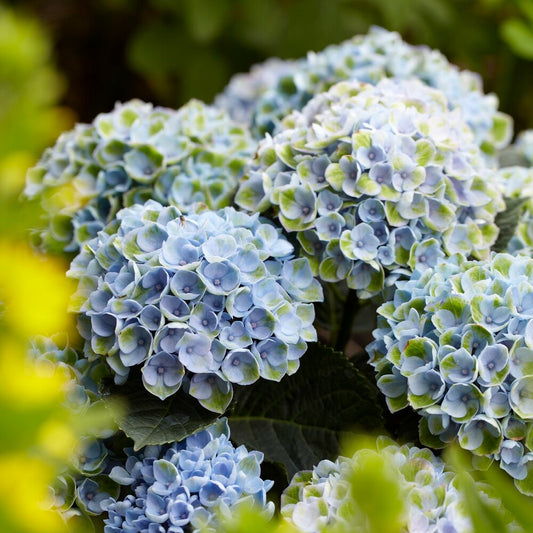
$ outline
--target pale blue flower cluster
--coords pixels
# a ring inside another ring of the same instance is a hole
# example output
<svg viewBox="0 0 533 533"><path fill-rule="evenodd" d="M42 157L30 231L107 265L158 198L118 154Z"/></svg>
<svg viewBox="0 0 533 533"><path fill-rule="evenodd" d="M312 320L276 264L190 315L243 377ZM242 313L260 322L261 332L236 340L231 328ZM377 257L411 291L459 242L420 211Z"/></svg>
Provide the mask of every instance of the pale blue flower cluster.
<svg viewBox="0 0 533 533"><path fill-rule="evenodd" d="M378 327L374 332L375 341L367 347L371 362L378 374L378 385L392 412L410 405L423 416L420 427L422 440L440 446L457 439L461 446L477 455L495 458L514 479L519 489L527 491L522 483L533 470L533 452L531 439L533 410L533 258L517 256L493 254L489 261L466 261L458 255L423 272L416 271L409 281L399 282L393 300L380 306Z"/></svg>
<svg viewBox="0 0 533 533"><path fill-rule="evenodd" d="M142 365L143 383L147 390L163 400L182 387L206 408L216 412L224 412L234 393L232 384L249 385L260 377L278 381L286 374L295 373L309 341L316 341L313 302L322 301L322 289L305 258L292 259L293 247L272 224L262 221L258 215L250 215L226 208L217 212L209 211L184 216L174 207L164 207L153 200L124 209L117 214L117 222L84 246L71 265L69 275L80 280L78 292L73 299L73 310L80 313L79 329L85 340L85 355L90 361L103 357L113 371L116 383L125 383L132 367Z"/></svg>
<svg viewBox="0 0 533 533"><path fill-rule="evenodd" d="M409 271L433 266L440 257L458 252L476 257L486 257L499 232L494 222L495 214L505 206L499 189L488 184L497 171L487 165L460 113L448 111L444 94L416 80L402 81L385 79L375 86L353 82L340 83L310 101L302 112L295 112L284 119L281 131L273 138L269 136L259 144L258 154L236 195L236 203L243 209L262 212L274 207L279 221L288 232L296 232L303 256L309 258L315 272L325 283L343 280L362 297L373 295Z"/></svg>
<svg viewBox="0 0 533 533"><path fill-rule="evenodd" d="M287 89L283 89L283 80L288 80L289 85L294 72L301 68L302 61L286 60L275 58L270 58L263 63L252 66L249 73L239 73L234 75L223 92L218 95L215 100L215 106L227 110L230 114L232 119L242 124L251 124L255 122L254 117L257 104L265 95L275 87L288 98ZM278 102L284 107L278 111L274 108L270 111L273 115L273 120L279 120L284 110L290 112L294 109L301 109L309 99L309 95L301 93L290 106L287 102ZM274 122L267 124L263 118L263 125L254 129L254 131L260 139L266 131L271 132L275 127Z"/></svg>
<svg viewBox="0 0 533 533"><path fill-rule="evenodd" d="M498 111L498 100L494 94L484 95L480 77L473 72L462 70L448 62L441 53L424 46L413 46L405 43L397 33L374 27L367 35L355 37L339 45L333 45L318 53L309 53L306 58L285 63L276 62L253 68L250 74L235 76L216 103L229 110L232 116L241 120L245 116L257 138L261 138L265 132L278 133L282 117L294 110L299 110L314 96L329 89L332 85L340 81L355 80L375 84L384 78L408 79L417 78L431 86L442 90L446 96L450 109L459 109L463 118L473 130L477 143L489 154L506 146L510 141L512 133L511 118Z"/></svg>
<svg viewBox="0 0 533 533"><path fill-rule="evenodd" d="M258 505L268 517L274 513L274 503L266 501L266 494L273 485L273 481L265 481L260 478L263 453L255 451L248 452L244 446L234 447L229 439L229 428L224 418L213 425L181 442L160 446L149 446L138 452L131 452L125 464L112 468L110 478L127 488L128 494L122 499L107 499L106 506L105 533L127 533L148 532L153 533L216 532L220 516L229 516L232 510L247 502Z"/></svg>
<svg viewBox="0 0 533 533"><path fill-rule="evenodd" d="M114 218L119 209L154 198L165 204L175 205L185 212L203 203L212 210L230 205L239 179L246 161L255 151L256 145L247 129L237 124L223 111L194 100L176 111L136 101L118 104L112 112L98 115L91 125L78 124L75 129L60 136L55 146L46 150L38 164L28 172L25 194L29 199L39 199L44 210L46 226L35 235L36 243L46 250L74 252Z"/></svg>
<svg viewBox="0 0 533 533"><path fill-rule="evenodd" d="M361 530L366 529L364 515L358 508L351 495L351 483L358 483L357 476L358 467L366 461L370 454L378 453L387 462L387 467L398 474L401 491L409 509L400 530L412 533L443 532L450 533L468 533L474 530L461 501L461 496L454 485L455 474L446 470L443 461L429 450L407 445L400 446L385 437L379 437L377 452L365 449L357 450L351 458L339 457L335 462L323 460L310 471L298 472L282 495L281 512L285 519L300 531L307 533L318 533L336 526L348 531L353 529L361 514ZM478 489L483 490L482 486L478 483Z"/></svg>
<svg viewBox="0 0 533 533"><path fill-rule="evenodd" d="M80 415L85 414L90 407L102 401L99 392L99 385L104 377L108 376L109 370L103 361L99 360L90 361L69 345L66 339L59 336L50 338L40 336L32 339L29 352L31 357L40 364L50 365L52 372L61 372L70 379L67 380L66 389L67 394L66 401L67 407ZM112 434L112 430L104 430L102 436L108 436Z"/></svg>

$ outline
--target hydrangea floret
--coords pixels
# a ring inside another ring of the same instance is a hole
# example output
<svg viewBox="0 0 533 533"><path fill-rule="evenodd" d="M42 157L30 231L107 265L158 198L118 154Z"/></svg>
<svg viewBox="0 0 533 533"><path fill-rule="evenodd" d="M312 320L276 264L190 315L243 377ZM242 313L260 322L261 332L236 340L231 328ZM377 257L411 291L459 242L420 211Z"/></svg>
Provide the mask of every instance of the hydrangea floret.
<svg viewBox="0 0 533 533"><path fill-rule="evenodd" d="M164 207L151 199L146 204L133 206L118 212L117 222L88 243L70 265L70 276L79 279L79 289L73 300L73 310L80 313L80 331L85 340L85 354L89 360L104 358L114 373L115 382L120 384L126 381L132 367L142 366L142 380L147 390L163 400L182 387L205 407L216 412L223 412L232 398L233 384L248 385L260 378L279 381L284 375L295 373L309 341L316 341L313 302L322 301L322 289L306 258L293 258L293 247L274 226L255 215L240 213L231 208L185 215L172 206Z"/></svg>
<svg viewBox="0 0 533 533"><path fill-rule="evenodd" d="M25 194L29 199L38 199L43 209L46 226L35 233L35 242L46 250L76 252L82 243L90 239L110 221L122 207L133 205L154 198L167 205L174 205L185 212L201 204L211 209L218 209L230 205L245 163L255 150L256 145L247 129L235 122L223 111L194 100L176 111L135 100L124 104L117 104L112 112L98 115L92 124L79 124L71 131L61 135L55 146L46 150L38 164L28 172Z"/></svg>
<svg viewBox="0 0 533 533"><path fill-rule="evenodd" d="M444 462L429 450L409 445L400 446L385 437L379 437L377 451L362 448L356 451L352 457L340 457L335 461L323 460L310 471L303 471L296 474L282 496L281 505L281 512L285 519L300 531L307 533L318 533L336 526L348 531L358 519L358 511L351 496L351 483L357 483L357 473L359 465L363 465L370 455L379 454L386 462L387 467L397 474L401 489L402 497L407 503L408 510L401 525L401 531L412 532L444 531L465 533L474 531L464 509L460 494L454 484L455 473L446 470ZM366 530L364 519L361 512L361 528ZM478 488L482 490L482 486L478 483Z"/></svg>
<svg viewBox="0 0 533 533"><path fill-rule="evenodd" d="M470 130L458 113L448 111L444 94L415 80L399 81L386 79L374 86L355 82L338 84L309 102L302 112L295 112L284 119L282 132L259 143L258 156L236 194L238 206L251 211L265 211L273 207L280 223L289 232L295 232L301 247L301 255L310 259L315 273L325 282L344 281L362 297L374 294L406 272L434 266L438 258L458 252L476 257L486 257L499 232L494 222L495 214L505 206L499 188L487 184L496 172L486 164Z"/></svg>
<svg viewBox="0 0 533 533"><path fill-rule="evenodd" d="M392 412L411 406L421 414L420 435L424 443L438 448L456 439L462 447L478 455L496 459L502 468L513 477L518 488L531 495L531 473L533 469L532 419L533 375L533 259L523 256L514 257L501 252L484 261L467 261L458 255L422 272L416 271L410 280L399 282L393 298L378 308L378 327L374 332L375 340L367 348L371 363L377 371L378 384Z"/></svg>
<svg viewBox="0 0 533 533"><path fill-rule="evenodd" d="M243 445L235 448L229 439L229 429L226 418L218 422L180 442L159 446L148 446L137 452L128 451L129 456L124 464L112 467L109 477L120 484L127 493L123 498L108 498L105 505L108 516L105 520L105 533L166 532L170 533L197 532L216 532L220 517L227 516L239 506L248 503L258 505L266 516L272 516L275 504L266 501L266 494L274 483L261 479L261 466L263 454L257 451L248 451Z"/></svg>
<svg viewBox="0 0 533 533"><path fill-rule="evenodd" d="M484 95L480 76L450 64L442 54L425 46L413 46L404 42L398 33L373 26L367 35L360 35L338 45L333 45L317 53L310 52L306 58L287 62L284 69L279 62L253 68L250 74L236 76L217 100L217 104L227 109L236 118L247 117L255 135L260 138L266 133L278 133L282 118L294 110L300 110L314 96L327 90L337 82L353 80L375 84L384 78L409 79L416 78L433 87L440 89L446 96L449 109L459 109L463 118L473 130L477 144L490 154L506 146L511 141L512 125L510 117L498 111L498 100L494 94Z"/></svg>

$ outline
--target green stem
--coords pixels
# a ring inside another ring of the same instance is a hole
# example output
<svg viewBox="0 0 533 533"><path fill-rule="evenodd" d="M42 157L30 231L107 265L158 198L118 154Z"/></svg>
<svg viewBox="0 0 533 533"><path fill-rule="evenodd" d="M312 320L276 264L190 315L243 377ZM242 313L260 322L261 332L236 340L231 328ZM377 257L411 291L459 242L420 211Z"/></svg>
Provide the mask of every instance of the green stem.
<svg viewBox="0 0 533 533"><path fill-rule="evenodd" d="M346 297L340 327L337 332L335 346L334 345L335 350L340 351L344 353L344 349L349 339L350 339L353 322L357 311L359 307L359 301L355 290L350 289Z"/></svg>

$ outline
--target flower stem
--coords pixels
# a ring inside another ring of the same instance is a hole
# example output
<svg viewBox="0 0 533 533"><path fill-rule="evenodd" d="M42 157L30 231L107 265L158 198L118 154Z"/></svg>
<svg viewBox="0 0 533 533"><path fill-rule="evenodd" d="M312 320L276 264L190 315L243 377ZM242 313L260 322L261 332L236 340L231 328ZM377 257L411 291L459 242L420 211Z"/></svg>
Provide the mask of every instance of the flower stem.
<svg viewBox="0 0 533 533"><path fill-rule="evenodd" d="M350 339L353 322L359 306L359 301L355 290L350 289L347 294L345 301L340 327L337 333L335 345L335 350L343 352L348 341Z"/></svg>

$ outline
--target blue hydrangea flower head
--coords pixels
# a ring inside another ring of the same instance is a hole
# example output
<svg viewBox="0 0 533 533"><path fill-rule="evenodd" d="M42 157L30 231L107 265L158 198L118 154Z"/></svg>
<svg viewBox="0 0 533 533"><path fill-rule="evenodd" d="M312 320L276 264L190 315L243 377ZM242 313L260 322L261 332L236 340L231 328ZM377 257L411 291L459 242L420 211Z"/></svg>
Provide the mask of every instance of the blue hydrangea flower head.
<svg viewBox="0 0 533 533"><path fill-rule="evenodd" d="M530 494L530 481L533 470L533 452L529 436L533 428L533 411L531 399L533 395L533 261L530 257L493 253L489 260L467 261L459 255L440 262L423 272L416 271L409 280L398 282L393 298L378 308L378 327L374 332L374 340L367 348L371 363L377 371L377 382L392 412L411 406L421 415L420 434L422 441L437 447L457 439L460 446L478 455L497 460L502 468L512 475L519 490Z"/></svg>
<svg viewBox="0 0 533 533"><path fill-rule="evenodd" d="M460 494L454 484L455 474L447 470L442 460L434 455L429 449L422 449L409 445L399 446L388 438L379 437L377 450L363 449L356 451L352 457L340 457L335 461L323 460L310 471L303 471L296 474L282 495L281 506L281 513L286 520L299 531L310 533L318 533L336 526L354 527L360 517L362 529L366 528L364 514L359 517L357 505L351 498L350 483L357 483L357 470L372 456L378 454L397 475L407 508L401 530L409 532L434 531L473 532L473 526L464 509ZM483 485L477 482L478 490L483 491Z"/></svg>
<svg viewBox="0 0 533 533"><path fill-rule="evenodd" d="M261 479L262 452L248 451L244 446L234 447L229 439L229 429L226 418L218 422L180 442L161 446L150 446L135 452L126 450L129 456L125 463L112 467L109 477L123 487L122 496L105 500L105 533L163 531L174 533L205 531L216 531L220 513L227 515L234 509L247 502L257 505L266 516L272 516L275 504L266 501L266 494L274 483Z"/></svg>
<svg viewBox="0 0 533 533"><path fill-rule="evenodd" d="M203 204L212 210L230 205L245 163L257 148L247 129L229 118L226 112L193 100L176 111L136 101L116 105L114 111L98 115L92 124L78 125L71 131L61 135L55 146L46 150L38 164L28 172L25 194L29 199L38 199L44 209L46 226L35 234L35 241L46 250L76 252L82 243L92 238L106 224L111 221L122 207L144 202L150 198L179 207L184 213Z"/></svg>
<svg viewBox="0 0 533 533"><path fill-rule="evenodd" d="M416 78L446 94L449 109L457 109L474 132L476 143L488 154L492 155L510 142L512 134L512 122L510 117L498 111L498 100L494 94L484 95L480 77L476 74L459 68L449 63L441 53L424 46L412 46L403 41L399 34L373 26L367 35L360 35L338 45L332 45L317 53L311 52L304 59L284 62L271 60L262 65L253 67L248 75L239 74L232 79L223 93L217 98L216 103L229 111L234 118L247 121L258 139L265 133L276 133L280 131L282 118L294 110L301 110L312 97L327 90L337 82L354 80L375 84L385 78L410 79Z"/></svg>
<svg viewBox="0 0 533 533"><path fill-rule="evenodd" d="M486 257L499 232L494 222L495 214L504 208L501 190L487 184L497 173L485 160L473 139L472 133L457 111L449 111L444 93L415 80L383 79L376 86L357 82L343 82L311 100L301 112L296 111L285 118L278 134L273 137L268 136L260 143L257 156L239 187L235 201L241 208L254 212L272 208L281 225L289 232L295 232L301 247L301 256L309 258L315 274L328 283L343 280L363 298L377 293L403 273L433 267L442 256L460 252L467 256Z"/></svg>
<svg viewBox="0 0 533 533"><path fill-rule="evenodd" d="M233 384L249 385L261 377L279 381L284 375L296 372L307 342L316 340L313 303L322 300L322 287L314 277L307 258L293 258L293 247L273 225L253 215L238 212L232 208L184 215L174 207L152 201L123 209L117 214L117 221L86 244L72 263L69 274L80 281L71 306L79 315L79 329L85 340L84 352L88 360L105 361L118 384L124 384L132 367L141 367L144 387L162 400L182 388L208 409L222 413L232 399Z"/></svg>

